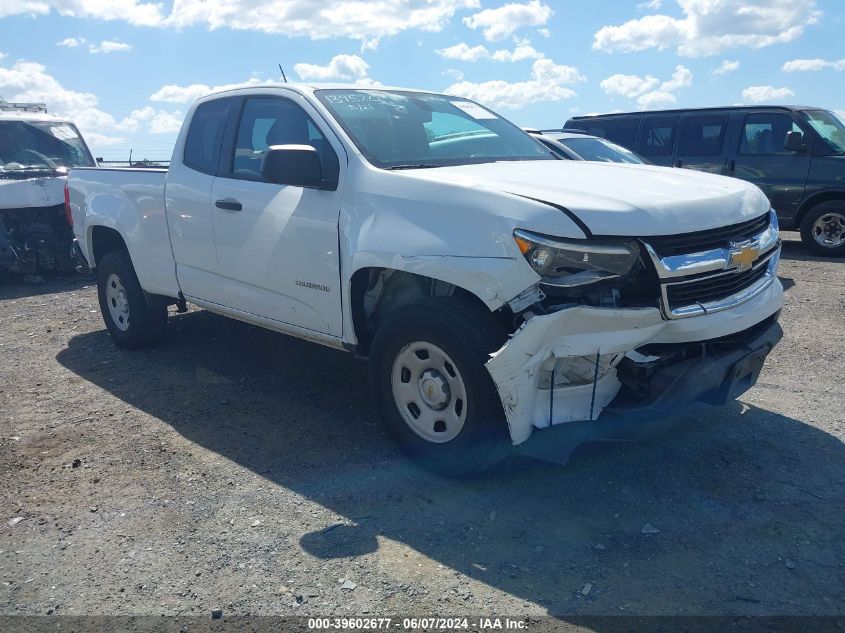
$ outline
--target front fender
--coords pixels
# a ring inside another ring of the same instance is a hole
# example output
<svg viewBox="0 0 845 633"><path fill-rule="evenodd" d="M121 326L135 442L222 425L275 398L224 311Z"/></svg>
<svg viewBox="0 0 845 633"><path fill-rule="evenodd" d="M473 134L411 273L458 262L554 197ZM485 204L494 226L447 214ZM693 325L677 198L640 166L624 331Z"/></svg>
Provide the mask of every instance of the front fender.
<svg viewBox="0 0 845 633"><path fill-rule="evenodd" d="M353 274L359 270L373 267L406 272L449 283L465 290L479 298L492 311L498 309L514 297L537 281L537 276L526 266L524 261L503 257L469 257L445 255L393 255L375 252L360 252L353 257Z"/></svg>

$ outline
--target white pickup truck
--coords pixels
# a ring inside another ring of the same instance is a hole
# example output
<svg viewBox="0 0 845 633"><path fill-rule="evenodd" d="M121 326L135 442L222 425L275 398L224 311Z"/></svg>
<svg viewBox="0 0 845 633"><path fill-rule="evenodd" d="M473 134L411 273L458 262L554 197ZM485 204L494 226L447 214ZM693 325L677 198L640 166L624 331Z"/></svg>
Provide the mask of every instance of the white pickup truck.
<svg viewBox="0 0 845 633"><path fill-rule="evenodd" d="M163 339L170 304L184 310L187 301L218 313L369 358L372 393L379 415L401 447L425 466L450 476L473 473L492 466L517 445L527 453L563 461L579 442L644 437L694 400L723 404L754 385L765 358L782 334L777 322L784 291L775 274L781 247L776 217L761 190L743 181L700 173L649 166L559 160L524 131L480 105L462 98L411 90L285 84L219 92L194 102L179 135L169 170L71 169L68 202L78 247L98 277L99 301L108 331L118 346L137 349Z"/></svg>

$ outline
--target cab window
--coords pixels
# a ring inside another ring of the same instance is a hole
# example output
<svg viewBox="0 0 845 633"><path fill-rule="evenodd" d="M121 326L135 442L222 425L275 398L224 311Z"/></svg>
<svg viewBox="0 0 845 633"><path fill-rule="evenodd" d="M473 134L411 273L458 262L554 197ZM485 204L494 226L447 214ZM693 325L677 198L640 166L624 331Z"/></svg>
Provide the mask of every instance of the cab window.
<svg viewBox="0 0 845 633"><path fill-rule="evenodd" d="M204 103L198 106L194 114L187 134L183 156L183 163L194 170L211 175L216 174L218 166L222 139L231 105L231 99L219 99Z"/></svg>
<svg viewBox="0 0 845 633"><path fill-rule="evenodd" d="M305 111L296 103L284 98L260 97L247 99L244 105L237 131L231 175L237 178L252 180L260 180L263 160L269 146L286 145L311 145L319 152L324 174L337 173L338 168L336 155L323 134Z"/></svg>
<svg viewBox="0 0 845 633"><path fill-rule="evenodd" d="M759 155L790 154L784 147L787 132L791 131L802 132L801 128L787 115L780 113L754 113L747 116L745 120L740 138L739 153L745 155Z"/></svg>

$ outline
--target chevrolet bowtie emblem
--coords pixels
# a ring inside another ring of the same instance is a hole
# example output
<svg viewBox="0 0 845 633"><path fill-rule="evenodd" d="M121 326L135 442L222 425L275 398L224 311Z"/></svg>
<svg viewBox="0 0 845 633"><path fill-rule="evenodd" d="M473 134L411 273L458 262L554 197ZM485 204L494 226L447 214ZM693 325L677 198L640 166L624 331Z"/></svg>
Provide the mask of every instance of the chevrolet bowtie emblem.
<svg viewBox="0 0 845 633"><path fill-rule="evenodd" d="M759 251L757 247L753 245L748 244L744 245L733 245L730 256L729 266L737 268L739 270L744 270L750 268L759 255Z"/></svg>

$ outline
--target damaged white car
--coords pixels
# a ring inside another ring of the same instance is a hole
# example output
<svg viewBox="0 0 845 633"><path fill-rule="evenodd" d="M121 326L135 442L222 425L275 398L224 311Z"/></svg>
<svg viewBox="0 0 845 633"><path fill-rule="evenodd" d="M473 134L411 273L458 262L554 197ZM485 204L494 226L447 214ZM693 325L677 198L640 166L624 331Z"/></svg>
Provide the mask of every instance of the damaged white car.
<svg viewBox="0 0 845 633"><path fill-rule="evenodd" d="M48 114L44 104L0 102L0 270L28 274L44 272L71 272L76 266L71 250L73 236L65 213L64 192L68 167L92 167L96 163L74 124Z"/></svg>
<svg viewBox="0 0 845 633"><path fill-rule="evenodd" d="M648 166L559 160L522 130L482 106L462 98L416 91L284 84L220 92L194 103L179 135L170 170L71 170L68 203L79 247L98 276L99 298L106 326L117 345L137 349L162 339L171 304L183 310L188 302L231 317L368 357L373 398L383 422L402 448L427 467L452 476L490 468L515 448L562 462L581 441L645 437L694 400L723 404L754 385L767 354L782 336L777 321L784 293L776 275L780 244L776 217L761 190L746 182L694 172Z"/></svg>

